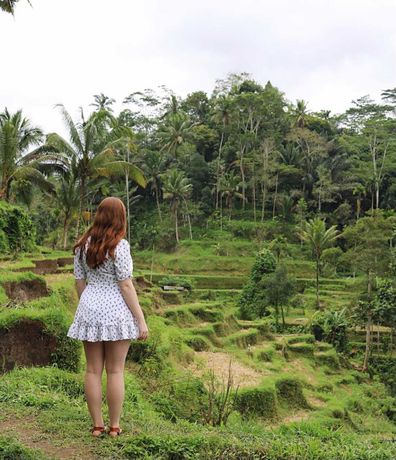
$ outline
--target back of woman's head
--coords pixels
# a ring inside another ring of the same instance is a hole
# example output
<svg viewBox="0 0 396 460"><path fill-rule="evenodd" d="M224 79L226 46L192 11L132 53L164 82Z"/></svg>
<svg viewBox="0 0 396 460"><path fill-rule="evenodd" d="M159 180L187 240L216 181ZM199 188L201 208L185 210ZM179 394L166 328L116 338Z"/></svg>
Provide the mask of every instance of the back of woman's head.
<svg viewBox="0 0 396 460"><path fill-rule="evenodd" d="M99 205L96 212L93 223L74 246L73 251L75 255L78 248L84 249L87 241L89 238L89 243L86 254L87 265L92 268L97 268L105 261L107 253L113 258L116 246L126 233L126 210L124 204L119 198L113 197L107 197ZM83 251L79 251L81 257Z"/></svg>

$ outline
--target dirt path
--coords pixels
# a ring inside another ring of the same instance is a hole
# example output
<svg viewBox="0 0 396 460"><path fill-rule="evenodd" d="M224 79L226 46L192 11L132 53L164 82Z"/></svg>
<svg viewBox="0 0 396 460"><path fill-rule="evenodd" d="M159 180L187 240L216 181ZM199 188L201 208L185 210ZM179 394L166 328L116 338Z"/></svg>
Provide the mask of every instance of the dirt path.
<svg viewBox="0 0 396 460"><path fill-rule="evenodd" d="M87 444L80 444L63 439L56 433L52 433L49 435L45 432L41 431L36 421L29 414L27 419L21 417L17 419L14 415L8 414L1 420L2 432L12 436L19 440L25 446L34 449L40 449L49 459L64 460L99 460L99 457L94 455Z"/></svg>
<svg viewBox="0 0 396 460"><path fill-rule="evenodd" d="M202 376L207 371L213 370L216 376L220 381L227 382L229 369L230 360L231 358L231 369L234 385L242 387L258 385L265 374L257 371L239 362L230 354L223 352L211 352L204 351L200 352L195 352L195 356L199 359L188 367L196 376Z"/></svg>

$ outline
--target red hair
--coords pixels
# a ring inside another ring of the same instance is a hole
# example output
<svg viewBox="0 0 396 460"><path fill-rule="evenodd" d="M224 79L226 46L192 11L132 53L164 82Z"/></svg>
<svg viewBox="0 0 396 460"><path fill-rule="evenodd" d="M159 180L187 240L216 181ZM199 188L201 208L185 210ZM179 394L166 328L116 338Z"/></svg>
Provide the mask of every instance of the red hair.
<svg viewBox="0 0 396 460"><path fill-rule="evenodd" d="M76 254L78 248L83 248L80 252L80 258L82 258L86 243L90 236L89 246L86 251L86 261L88 266L93 269L97 268L106 260L107 251L113 260L116 246L126 234L126 209L124 204L119 198L113 197L109 197L102 200L97 209L93 223L73 247L73 253Z"/></svg>

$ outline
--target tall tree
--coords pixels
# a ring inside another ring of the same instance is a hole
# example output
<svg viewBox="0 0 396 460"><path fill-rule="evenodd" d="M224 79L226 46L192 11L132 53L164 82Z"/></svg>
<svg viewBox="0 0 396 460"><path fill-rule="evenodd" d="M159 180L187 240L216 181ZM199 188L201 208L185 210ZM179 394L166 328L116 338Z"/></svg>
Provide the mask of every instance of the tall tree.
<svg viewBox="0 0 396 460"><path fill-rule="evenodd" d="M29 119L23 116L22 111L18 111L12 115L6 108L0 115L0 171L1 175L0 190L0 199L10 200L11 186L13 182L24 181L38 186L42 189L48 192L54 191L54 187L45 177L43 170L48 169L52 165L55 167L58 165L56 156L45 155L40 147L28 153L27 151L32 147L40 145L43 138L43 133L39 128L32 125Z"/></svg>
<svg viewBox="0 0 396 460"><path fill-rule="evenodd" d="M300 238L309 244L315 260L316 266L316 307L320 309L319 290L319 284L320 266L323 250L332 245L332 244L339 236L335 226L331 226L330 228L326 229L325 221L319 218L314 218L305 223L299 233Z"/></svg>
<svg viewBox="0 0 396 460"><path fill-rule="evenodd" d="M182 202L185 202L186 198L190 195L193 186L185 176L183 171L180 171L175 168L173 168L160 176L163 178L164 199L165 199L170 201L171 211L175 221L175 233L176 241L179 242L179 231L178 218L179 208Z"/></svg>

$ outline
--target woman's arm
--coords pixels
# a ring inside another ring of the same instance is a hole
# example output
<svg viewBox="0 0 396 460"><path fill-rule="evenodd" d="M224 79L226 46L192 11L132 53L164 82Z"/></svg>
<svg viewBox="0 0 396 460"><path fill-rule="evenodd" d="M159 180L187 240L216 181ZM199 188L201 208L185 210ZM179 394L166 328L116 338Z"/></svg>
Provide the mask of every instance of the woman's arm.
<svg viewBox="0 0 396 460"><path fill-rule="evenodd" d="M75 282L77 292L78 296L79 300L86 286L86 280L84 279L76 279Z"/></svg>
<svg viewBox="0 0 396 460"><path fill-rule="evenodd" d="M148 335L148 329L145 320L143 312L139 303L138 297L134 286L131 278L129 278L118 282L122 295L125 301L138 323L140 332L139 339L143 340L147 339Z"/></svg>

